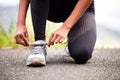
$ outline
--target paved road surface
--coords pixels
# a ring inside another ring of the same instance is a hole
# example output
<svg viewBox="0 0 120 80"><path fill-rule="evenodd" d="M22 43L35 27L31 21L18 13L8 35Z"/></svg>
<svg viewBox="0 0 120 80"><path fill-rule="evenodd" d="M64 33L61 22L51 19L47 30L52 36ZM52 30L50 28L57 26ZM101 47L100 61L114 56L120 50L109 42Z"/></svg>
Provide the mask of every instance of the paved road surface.
<svg viewBox="0 0 120 80"><path fill-rule="evenodd" d="M71 58L66 56L64 50L62 49L48 49L47 64L47 66L43 67L29 67L25 66L26 62L26 59L29 54L29 49L0 49L0 80L120 80L120 50L109 50L102 49L104 50L94 50L93 57L91 60L89 60L87 64L81 65L76 64Z"/></svg>

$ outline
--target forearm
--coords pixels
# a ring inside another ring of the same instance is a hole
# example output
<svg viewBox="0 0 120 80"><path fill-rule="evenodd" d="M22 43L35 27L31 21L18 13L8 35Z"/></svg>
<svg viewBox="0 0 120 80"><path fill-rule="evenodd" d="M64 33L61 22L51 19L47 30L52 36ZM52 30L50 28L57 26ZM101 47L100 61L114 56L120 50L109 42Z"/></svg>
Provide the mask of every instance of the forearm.
<svg viewBox="0 0 120 80"><path fill-rule="evenodd" d="M84 13L89 6L91 4L92 0L78 0L78 1L75 7L70 15L66 20L63 25L63 27L65 27L71 29L73 25L77 22Z"/></svg>
<svg viewBox="0 0 120 80"><path fill-rule="evenodd" d="M25 25L25 23L27 11L29 4L29 0L20 0L19 4L18 15L17 21L17 25Z"/></svg>

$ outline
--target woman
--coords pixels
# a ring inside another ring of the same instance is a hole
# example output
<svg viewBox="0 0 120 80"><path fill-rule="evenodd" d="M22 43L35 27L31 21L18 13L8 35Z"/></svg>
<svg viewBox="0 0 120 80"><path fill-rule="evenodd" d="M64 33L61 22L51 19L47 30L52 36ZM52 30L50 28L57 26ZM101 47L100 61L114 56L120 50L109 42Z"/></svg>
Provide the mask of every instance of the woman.
<svg viewBox="0 0 120 80"><path fill-rule="evenodd" d="M19 7L18 17L17 22L17 26L15 34L16 43L19 44L21 44L25 46L29 46L28 39L28 34L25 23L26 15L29 4L31 4L31 10L33 26L35 37L35 43L33 44L44 44L45 42L45 31L46 21L47 19L54 22L63 22L63 25L58 29L54 31L51 35L49 39L48 44L49 47L55 43L61 43L67 36L68 38L68 49L72 58L79 64L83 64L85 63L91 58L93 50L96 40L96 28L94 10L94 1L92 0L29 0L20 0ZM27 64L28 66L41 65L46 65L46 60L45 62L46 54L45 45L41 45L37 46L33 46L30 53L32 53L28 56L27 60Z"/></svg>

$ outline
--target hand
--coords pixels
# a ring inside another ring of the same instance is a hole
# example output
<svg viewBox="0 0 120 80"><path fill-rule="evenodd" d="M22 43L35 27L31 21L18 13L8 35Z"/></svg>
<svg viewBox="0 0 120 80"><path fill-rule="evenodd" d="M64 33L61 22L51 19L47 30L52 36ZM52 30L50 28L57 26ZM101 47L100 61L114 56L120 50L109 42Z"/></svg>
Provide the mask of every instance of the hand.
<svg viewBox="0 0 120 80"><path fill-rule="evenodd" d="M20 44L25 46L29 46L28 39L28 34L26 26L17 26L17 27L14 38L15 38L17 44Z"/></svg>
<svg viewBox="0 0 120 80"><path fill-rule="evenodd" d="M49 39L48 45L50 48L50 45L54 45L54 43L60 43L64 41L64 40L67 36L69 31L70 31L70 29L66 27L60 27L60 28L54 31L51 35Z"/></svg>

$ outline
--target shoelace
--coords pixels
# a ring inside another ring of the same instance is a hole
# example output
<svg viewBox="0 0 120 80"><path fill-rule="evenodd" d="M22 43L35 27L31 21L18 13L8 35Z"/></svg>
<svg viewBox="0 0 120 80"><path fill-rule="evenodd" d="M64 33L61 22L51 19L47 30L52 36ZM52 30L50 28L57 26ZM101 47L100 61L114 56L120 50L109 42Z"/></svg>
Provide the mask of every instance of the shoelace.
<svg viewBox="0 0 120 80"><path fill-rule="evenodd" d="M30 46L43 46L47 45L47 43L37 44L32 44L31 42Z"/></svg>
<svg viewBox="0 0 120 80"><path fill-rule="evenodd" d="M46 46L44 45L39 46L41 45L37 46L32 46L31 52L33 55L36 54L42 54L42 53L46 55L46 51L45 53Z"/></svg>

